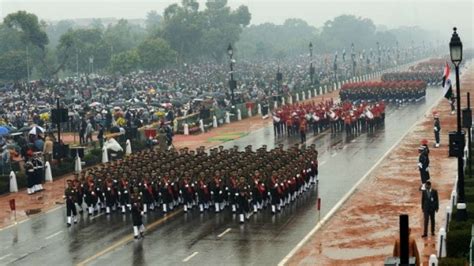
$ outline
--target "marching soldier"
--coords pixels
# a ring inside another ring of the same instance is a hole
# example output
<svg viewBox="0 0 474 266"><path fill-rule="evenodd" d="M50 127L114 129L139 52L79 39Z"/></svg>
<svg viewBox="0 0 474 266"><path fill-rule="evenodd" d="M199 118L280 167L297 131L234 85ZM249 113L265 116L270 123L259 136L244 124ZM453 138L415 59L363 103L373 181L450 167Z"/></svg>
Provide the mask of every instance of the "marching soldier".
<svg viewBox="0 0 474 266"><path fill-rule="evenodd" d="M123 177L120 182L119 187L119 189L118 193L120 206L121 206L121 210L122 214L125 214L126 213L126 209L127 207L130 211L131 210L130 197L130 193L129 195L130 190L129 183L126 177Z"/></svg>
<svg viewBox="0 0 474 266"><path fill-rule="evenodd" d="M117 199L117 194L116 189L114 186L113 180L111 178L107 178L106 183L106 189L104 193L105 194L106 214L110 214L111 210L111 209L115 211Z"/></svg>
<svg viewBox="0 0 474 266"><path fill-rule="evenodd" d="M142 207L140 201L136 198L133 203L131 212L132 214L133 230L135 239L139 239L140 237L144 238L144 232L145 228L143 224L142 215L143 217L143 212Z"/></svg>
<svg viewBox="0 0 474 266"><path fill-rule="evenodd" d="M75 204L77 200L77 192L73 186L72 185L72 180L67 180L67 187L65 190L64 196L66 200L66 206L67 222L67 226L70 227L73 220L76 225L77 221L77 212Z"/></svg>
<svg viewBox="0 0 474 266"><path fill-rule="evenodd" d="M83 185L76 177L73 182L73 186L76 192L76 204L79 211L79 213L81 213L83 212L83 208L82 208L84 197L84 192Z"/></svg>
<svg viewBox="0 0 474 266"><path fill-rule="evenodd" d="M238 197L239 215L239 219L240 223L244 223L246 218L248 220L250 216L250 208L249 204L250 198L250 189L248 185L246 184L245 179L244 177L241 177L239 182L238 189Z"/></svg>

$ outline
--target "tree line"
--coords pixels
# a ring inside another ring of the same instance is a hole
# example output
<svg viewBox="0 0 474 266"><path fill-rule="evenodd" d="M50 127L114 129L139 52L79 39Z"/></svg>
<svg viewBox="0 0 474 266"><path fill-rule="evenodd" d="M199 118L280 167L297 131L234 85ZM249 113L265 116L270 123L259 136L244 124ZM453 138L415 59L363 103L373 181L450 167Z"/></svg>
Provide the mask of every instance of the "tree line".
<svg viewBox="0 0 474 266"><path fill-rule="evenodd" d="M404 43L426 40L430 37L430 33L418 28L403 28L379 31L371 20L348 15L343 15L326 22L322 28L317 28L300 19L288 19L281 25L269 23L250 26L251 14L247 7L243 5L233 10L227 5L227 0L208 0L203 7L195 0L182 0L181 4L173 4L167 7L162 14L152 11L148 13L142 26L123 19L106 25L99 19L94 19L86 26L78 24L70 20L63 20L56 23L48 23L40 19L34 14L22 11L7 15L0 25L0 81L18 81L26 79L50 78L74 75L78 73L92 73L125 74L138 70L155 71L166 67L195 62L221 62L225 59L227 46L231 42L236 48L238 57L252 59L279 59L308 52L308 42L313 42L316 53L330 52L349 47L351 42L360 47L374 46L378 40L382 45L392 45L399 40Z"/></svg>

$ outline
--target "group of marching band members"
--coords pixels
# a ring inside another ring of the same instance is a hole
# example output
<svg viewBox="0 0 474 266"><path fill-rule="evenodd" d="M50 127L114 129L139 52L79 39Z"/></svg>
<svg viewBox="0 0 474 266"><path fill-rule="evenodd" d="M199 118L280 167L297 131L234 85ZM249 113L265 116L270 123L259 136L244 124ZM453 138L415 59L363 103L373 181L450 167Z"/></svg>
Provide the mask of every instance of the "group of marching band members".
<svg viewBox="0 0 474 266"><path fill-rule="evenodd" d="M274 132L275 136L292 136L299 133L301 138L301 142L304 143L306 139L306 133L310 131L315 135L325 130L331 128L331 133L344 132L349 135L358 134L364 132L372 132L377 128L383 125L385 117L385 105L383 101L373 103L363 102L356 104L347 101L345 102L335 103L331 100L321 102L317 104L315 102L303 104L286 105L278 109L273 112L273 118Z"/></svg>
<svg viewBox="0 0 474 266"><path fill-rule="evenodd" d="M318 167L317 158L318 154L314 145L302 148L294 147L284 150L282 146L268 151L265 146L254 151L248 145L243 152L236 147L226 150L222 147L211 149L208 154L202 146L195 151L185 149L162 152L154 149L145 150L131 155L123 159L100 165L79 175L73 180L69 180L65 193L67 209L67 225L71 226L72 221L77 222L77 209L82 213L84 207L91 216L103 211L108 214L118 210L124 214L131 211L134 224L134 235L138 238L144 229L141 216L150 211L161 211L165 214L181 205L185 213L197 208L201 213L212 209L217 213L223 211L228 205L233 213L239 214L239 220L242 224L252 213L256 213L269 206L274 215L317 182Z"/></svg>

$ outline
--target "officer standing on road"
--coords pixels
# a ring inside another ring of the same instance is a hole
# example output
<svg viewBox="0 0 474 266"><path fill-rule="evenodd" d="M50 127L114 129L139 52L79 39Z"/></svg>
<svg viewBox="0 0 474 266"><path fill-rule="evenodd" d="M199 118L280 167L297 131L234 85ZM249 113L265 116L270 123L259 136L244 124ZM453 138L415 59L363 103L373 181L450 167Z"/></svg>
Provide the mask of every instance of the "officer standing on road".
<svg viewBox="0 0 474 266"><path fill-rule="evenodd" d="M422 200L421 200L424 219L424 229L422 237L427 237L427 229L429 220L431 220L431 235L434 236L435 234L435 213L438 211L439 207L438 195L437 190L431 188L431 182L427 181L425 185L426 190L422 192Z"/></svg>
<svg viewBox="0 0 474 266"><path fill-rule="evenodd" d="M429 158L425 146L421 145L418 150L419 150L420 156L419 154L418 166L420 173L421 181L422 185L420 189L421 190L425 190L425 183L430 179L429 170Z"/></svg>
<svg viewBox="0 0 474 266"><path fill-rule="evenodd" d="M434 126L435 144L435 148L438 148L440 145L440 134L441 128L440 124L439 115L436 111L434 114Z"/></svg>

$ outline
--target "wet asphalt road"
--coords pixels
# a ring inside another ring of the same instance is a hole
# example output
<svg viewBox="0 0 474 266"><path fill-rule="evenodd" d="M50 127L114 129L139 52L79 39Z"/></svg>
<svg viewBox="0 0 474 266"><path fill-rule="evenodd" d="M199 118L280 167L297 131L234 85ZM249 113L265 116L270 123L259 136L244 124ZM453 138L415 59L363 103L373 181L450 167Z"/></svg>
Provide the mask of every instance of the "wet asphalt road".
<svg viewBox="0 0 474 266"><path fill-rule="evenodd" d="M0 265L73 265L87 260L88 265L173 265L181 264L208 265L275 265L318 223L318 212L316 208L317 194L315 187L277 215L273 216L268 209L251 217L249 222L239 225L237 216L231 214L228 209L220 214L209 213L201 214L196 210L187 214L181 212L164 222L160 220L164 217L158 212L148 213L145 219L145 225L152 228L146 232L145 239L137 241L131 239L131 217L116 213L110 216L100 215L90 219L85 213L77 224L68 229L65 225L65 208L61 207L46 214L39 215L16 226L0 231ZM315 143L319 152L319 191L322 202L320 217L324 217L331 209L409 129L442 95L442 88L428 88L426 100L400 107L388 106L385 128L379 130L372 134L365 133L353 138L346 138L343 133L332 135L327 132L315 137L310 133L307 137L307 144ZM273 135L273 126L252 133L240 139L225 143L226 148L237 144L242 148L251 143L255 148L265 144L270 148L282 142L286 147L299 141L297 137L290 139L275 139ZM98 253L108 248L108 252Z"/></svg>

